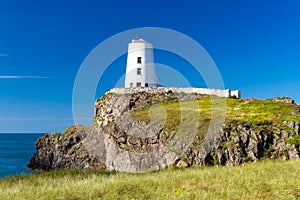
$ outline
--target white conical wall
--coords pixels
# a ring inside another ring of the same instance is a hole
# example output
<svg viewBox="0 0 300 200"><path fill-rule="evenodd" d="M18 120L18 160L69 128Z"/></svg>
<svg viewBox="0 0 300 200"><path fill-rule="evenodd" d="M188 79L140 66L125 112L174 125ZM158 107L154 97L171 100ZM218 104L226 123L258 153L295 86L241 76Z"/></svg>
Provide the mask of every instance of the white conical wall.
<svg viewBox="0 0 300 200"><path fill-rule="evenodd" d="M156 87L159 85L159 81L155 71L154 61L153 54L153 48L152 44L149 43L144 40L140 39L133 39L131 43L129 43L128 48L127 64L126 68L125 85L126 88L135 87Z"/></svg>

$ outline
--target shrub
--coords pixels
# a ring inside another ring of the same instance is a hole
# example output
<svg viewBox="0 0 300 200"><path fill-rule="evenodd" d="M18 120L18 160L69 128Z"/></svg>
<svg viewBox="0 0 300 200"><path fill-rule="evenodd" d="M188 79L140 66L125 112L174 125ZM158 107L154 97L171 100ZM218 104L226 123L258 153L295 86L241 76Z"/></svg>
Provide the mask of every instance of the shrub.
<svg viewBox="0 0 300 200"><path fill-rule="evenodd" d="M243 160L247 163L248 162L253 162L254 161L252 157L248 156Z"/></svg>
<svg viewBox="0 0 300 200"><path fill-rule="evenodd" d="M300 145L300 136L298 135L295 136L291 138L286 138L285 141L286 144L290 144L293 145L298 148Z"/></svg>
<svg viewBox="0 0 300 200"><path fill-rule="evenodd" d="M268 156L271 156L271 153L274 152L274 148L271 146L267 149L265 149L264 154Z"/></svg>

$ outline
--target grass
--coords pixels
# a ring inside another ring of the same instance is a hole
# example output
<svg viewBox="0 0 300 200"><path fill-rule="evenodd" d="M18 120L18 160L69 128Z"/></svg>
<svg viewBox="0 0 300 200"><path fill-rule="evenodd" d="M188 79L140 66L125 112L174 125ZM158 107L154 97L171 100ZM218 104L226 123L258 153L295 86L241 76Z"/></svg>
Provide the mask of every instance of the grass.
<svg viewBox="0 0 300 200"><path fill-rule="evenodd" d="M118 173L93 170L72 170L52 171L34 175L25 175L10 177L0 180L0 199L68 199L73 200L78 199L300 199L300 160L292 161L274 161L267 160L259 162L247 164L235 167L196 167L181 169L167 169L162 171L139 174Z"/></svg>
<svg viewBox="0 0 300 200"><path fill-rule="evenodd" d="M216 98L212 99L208 96L197 101L175 102L159 103L165 109L166 117L165 130L169 131L170 129L177 130L184 117L181 112L186 109L191 108L189 114L185 116L188 120L193 120L198 119L200 127L199 132L205 133L211 120L212 113L220 117L225 116L225 122L238 122L241 124L245 124L256 127L257 126L261 126L272 123L275 124L282 124L283 121L291 121L300 122L300 113L295 111L299 110L299 106L292 104L288 104L280 102L276 102L269 100L255 100L252 102L244 102L240 99L235 99L227 98L225 101L224 98ZM143 121L150 124L151 119L149 112L153 107L148 107L143 110L136 110L132 112L132 119L136 121ZM160 114L159 110L153 111L157 116ZM199 105L195 107L195 102ZM153 109L155 110L155 105Z"/></svg>
<svg viewBox="0 0 300 200"><path fill-rule="evenodd" d="M297 105L292 104L288 104L280 102L275 102L267 100L255 100L250 103L241 102L240 100L231 99L227 99L227 110L226 114L228 119L232 119L239 120L250 123L250 124L259 123L266 121L275 122L280 122L294 116L300 119L300 114L297 115L293 114L293 111L297 110Z"/></svg>

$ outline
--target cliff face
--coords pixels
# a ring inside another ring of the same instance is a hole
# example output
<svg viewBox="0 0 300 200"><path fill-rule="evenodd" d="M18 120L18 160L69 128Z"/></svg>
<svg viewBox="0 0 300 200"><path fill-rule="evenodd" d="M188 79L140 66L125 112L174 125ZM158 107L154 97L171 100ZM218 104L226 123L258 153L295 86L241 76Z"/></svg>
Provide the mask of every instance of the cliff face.
<svg viewBox="0 0 300 200"><path fill-rule="evenodd" d="M290 159L299 159L300 152L299 145L300 140L299 123L290 122L290 123L285 122L289 127L289 131L282 129L271 124L266 124L263 129L255 128L247 125L235 124L226 124L223 131L220 135L220 143L212 148L212 152L205 154L205 163L212 165L239 165L246 162L255 161L263 159L281 159L285 160ZM194 152L189 153L187 155L189 161L192 160L195 156ZM199 162L192 162L192 164L199 164Z"/></svg>
<svg viewBox="0 0 300 200"><path fill-rule="evenodd" d="M300 107L294 104L286 98L279 98L266 101L251 99L228 99L216 98L227 102L226 113L226 120L221 124L216 122L213 127L211 117L211 97L195 93L176 93L171 90L159 92L149 92L142 90L136 89L127 94L108 93L95 102L94 124L87 128L78 125L70 127L61 134L57 133L48 134L37 140L36 146L37 150L27 167L33 170L46 170L60 168L105 168L109 170L114 170L130 172L138 172L163 169L168 166L174 165L181 167L196 165L238 165L243 163L267 158L274 159L298 159L300 154Z"/></svg>

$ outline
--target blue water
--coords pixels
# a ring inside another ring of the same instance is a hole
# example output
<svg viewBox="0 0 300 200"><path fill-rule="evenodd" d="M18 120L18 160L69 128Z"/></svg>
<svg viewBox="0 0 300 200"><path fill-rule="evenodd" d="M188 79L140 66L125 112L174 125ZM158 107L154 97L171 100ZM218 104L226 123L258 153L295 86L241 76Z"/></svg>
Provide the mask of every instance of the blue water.
<svg viewBox="0 0 300 200"><path fill-rule="evenodd" d="M25 173L31 173L31 171L27 170L27 166L32 156L36 152L35 146L35 141L44 134L21 134L12 133L6 134L2 133L0 136L0 178L8 176L20 174Z"/></svg>

